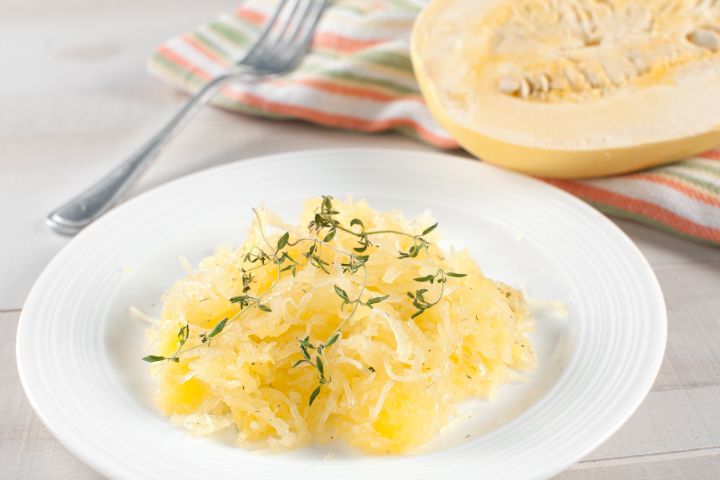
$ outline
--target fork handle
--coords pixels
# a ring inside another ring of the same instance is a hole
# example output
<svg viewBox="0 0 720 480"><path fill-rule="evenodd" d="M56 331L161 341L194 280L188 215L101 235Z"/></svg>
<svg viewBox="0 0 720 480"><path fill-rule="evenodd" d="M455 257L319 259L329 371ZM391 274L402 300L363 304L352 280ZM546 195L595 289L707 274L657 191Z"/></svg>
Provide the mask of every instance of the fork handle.
<svg viewBox="0 0 720 480"><path fill-rule="evenodd" d="M135 153L86 190L49 214L46 221L50 228L59 233L73 236L104 213L120 199L138 179L154 158L158 155L173 136L217 93L220 88L230 80L240 77L251 79L259 78L258 74L250 68L236 67L230 71L211 80L187 102L181 110L156 134Z"/></svg>

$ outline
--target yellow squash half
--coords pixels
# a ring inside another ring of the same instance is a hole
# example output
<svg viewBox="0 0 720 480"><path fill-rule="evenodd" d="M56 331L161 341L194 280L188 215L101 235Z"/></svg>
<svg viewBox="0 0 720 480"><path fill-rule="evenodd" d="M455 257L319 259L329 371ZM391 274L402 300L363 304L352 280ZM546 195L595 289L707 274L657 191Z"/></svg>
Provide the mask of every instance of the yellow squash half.
<svg viewBox="0 0 720 480"><path fill-rule="evenodd" d="M435 0L419 15L412 36L412 60L420 87L433 115L465 149L488 162L535 175L570 178L616 174L677 160L720 145L720 1L698 0Z"/></svg>

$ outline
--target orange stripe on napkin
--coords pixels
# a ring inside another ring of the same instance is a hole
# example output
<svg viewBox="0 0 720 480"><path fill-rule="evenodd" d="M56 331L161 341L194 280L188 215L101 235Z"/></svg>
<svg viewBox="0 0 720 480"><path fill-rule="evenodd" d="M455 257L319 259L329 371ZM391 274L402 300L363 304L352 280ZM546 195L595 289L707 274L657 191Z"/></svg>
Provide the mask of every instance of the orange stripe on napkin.
<svg viewBox="0 0 720 480"><path fill-rule="evenodd" d="M680 181L657 174L653 173L639 173L633 175L633 178L647 181L663 185L671 188L691 198L713 206L720 207L720 198L705 193L689 186Z"/></svg>
<svg viewBox="0 0 720 480"><path fill-rule="evenodd" d="M414 130L429 143L448 146L445 148L452 148L456 145L454 141L438 136L427 130L417 122L409 118L392 118L381 120L367 120L356 117L332 114L306 107L273 102L261 97L243 92L225 91L223 93L252 107L261 109L271 113L285 116L302 118L317 123L337 128L344 128L366 132L377 132L400 127L408 127Z"/></svg>
<svg viewBox="0 0 720 480"><path fill-rule="evenodd" d="M720 242L720 229L712 228L701 225L650 202L629 197L589 185L565 180L547 179L544 180L568 192L591 202L610 206L620 210L642 215L656 220L670 227L686 234L698 237L715 242Z"/></svg>
<svg viewBox="0 0 720 480"><path fill-rule="evenodd" d="M260 26L266 22L267 16L265 13L249 8L245 6L242 6L235 11L235 16L243 19L253 24Z"/></svg>
<svg viewBox="0 0 720 480"><path fill-rule="evenodd" d="M285 104L271 101L257 95L232 90L232 86L222 90L223 94L254 108L258 108L272 114L302 118L317 123L334 127L345 128L369 132L375 132L400 127L408 127L413 129L426 141L444 148L456 148L456 143L452 140L433 134L413 119L407 118L393 118L381 120L368 120L356 117L326 113L312 108ZM166 45L159 48L158 52L174 63L191 72L198 77L204 80L209 80L212 76L203 69L192 63Z"/></svg>
<svg viewBox="0 0 720 480"><path fill-rule="evenodd" d="M720 160L720 150L712 150L703 153L699 155L700 157L709 159L714 160Z"/></svg>
<svg viewBox="0 0 720 480"><path fill-rule="evenodd" d="M325 32L319 32L314 36L313 46L316 47L324 48L343 53L352 53L360 51L387 41L387 38L377 39L355 39L333 33ZM259 26L265 22L267 17L264 13L246 7L242 7L235 12L236 16L248 22Z"/></svg>

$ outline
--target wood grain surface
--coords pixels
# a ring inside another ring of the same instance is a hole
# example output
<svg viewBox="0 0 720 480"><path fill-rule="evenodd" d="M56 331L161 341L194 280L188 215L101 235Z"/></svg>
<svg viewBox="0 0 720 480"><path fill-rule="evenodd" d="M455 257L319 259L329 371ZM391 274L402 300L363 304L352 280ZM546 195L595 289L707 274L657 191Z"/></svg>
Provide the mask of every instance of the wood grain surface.
<svg viewBox="0 0 720 480"><path fill-rule="evenodd" d="M45 265L69 240L51 233L44 225L44 215L125 157L181 105L185 97L146 75L143 64L155 45L165 38L237 6L235 1L156 0L148 3L137 0L3 0L0 17L0 57L5 65L0 82L0 212L3 223L0 253L0 403L5 409L0 417L0 479L97 479L101 477L76 459L55 440L33 412L21 388L15 364L15 331L26 294ZM720 250L698 245L623 220L617 223L638 244L658 276L666 298L669 316L669 334L665 361L653 389L638 411L617 434L558 478L563 480L720 479ZM202 112L142 179L133 194L203 168L257 155L311 148L365 146L428 150L425 146L398 135L366 135L323 129L297 122L275 122L252 119L212 109Z"/></svg>

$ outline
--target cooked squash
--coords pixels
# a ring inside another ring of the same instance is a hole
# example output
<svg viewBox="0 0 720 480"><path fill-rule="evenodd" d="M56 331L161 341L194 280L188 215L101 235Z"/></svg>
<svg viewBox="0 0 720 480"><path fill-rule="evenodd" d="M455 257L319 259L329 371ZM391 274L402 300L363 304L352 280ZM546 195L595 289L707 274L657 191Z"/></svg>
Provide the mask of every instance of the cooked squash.
<svg viewBox="0 0 720 480"><path fill-rule="evenodd" d="M681 0L435 0L419 16L412 35L412 60L420 86L433 115L465 149L488 162L535 175L572 178L615 174L673 161L720 145L720 2Z"/></svg>
<svg viewBox="0 0 720 480"><path fill-rule="evenodd" d="M156 403L161 411L193 433L203 435L235 427L239 446L255 449L283 450L340 439L365 451L380 454L406 452L429 442L454 414L454 406L463 400L493 397L498 387L535 368L537 359L527 336L534 326L527 302L519 291L485 276L466 251L442 250L436 244L440 234L429 215L410 221L398 211L378 212L364 202L336 201L329 210L341 231L331 238L306 227L317 218L319 199L307 201L299 226L288 225L271 212L261 211L238 249L221 248L194 268L184 261L188 273L164 293L162 317L149 330L152 371L157 381ZM363 257L345 253L358 250L358 218L372 241ZM419 254L404 255L420 238L395 234L399 232L421 232L428 242ZM244 294L258 298L255 308L237 302ZM312 263L313 256L304 257L310 244L325 264ZM352 262L362 260L364 267L353 269ZM260 256L262 248L272 253L271 257ZM291 257L278 257L280 248ZM314 343L307 349L301 346L307 341ZM294 258L284 264L278 258Z"/></svg>

